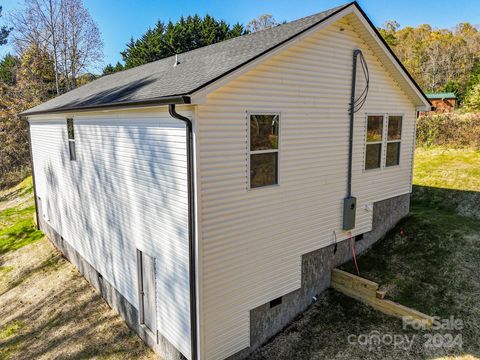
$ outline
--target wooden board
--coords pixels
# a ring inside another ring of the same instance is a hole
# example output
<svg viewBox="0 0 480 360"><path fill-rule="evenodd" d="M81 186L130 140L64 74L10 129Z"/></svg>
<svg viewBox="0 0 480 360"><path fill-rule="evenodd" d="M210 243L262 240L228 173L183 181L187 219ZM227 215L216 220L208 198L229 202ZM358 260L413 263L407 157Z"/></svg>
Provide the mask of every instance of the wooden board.
<svg viewBox="0 0 480 360"><path fill-rule="evenodd" d="M335 290L364 303L388 315L394 316L398 318L409 317L414 322L419 323L428 328L431 328L433 323L433 317L389 300L384 299L387 291L379 290L379 284L374 282L338 269L333 269L331 285Z"/></svg>

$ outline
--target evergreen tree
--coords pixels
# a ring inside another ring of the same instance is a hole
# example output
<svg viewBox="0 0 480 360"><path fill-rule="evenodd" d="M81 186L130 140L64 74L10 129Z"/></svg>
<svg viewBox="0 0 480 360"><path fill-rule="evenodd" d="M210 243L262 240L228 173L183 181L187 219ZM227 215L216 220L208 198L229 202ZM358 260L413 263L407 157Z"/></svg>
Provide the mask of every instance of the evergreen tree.
<svg viewBox="0 0 480 360"><path fill-rule="evenodd" d="M103 70L103 75L107 75L112 73L124 70L124 66L119 62L118 61L114 67L112 64L110 64L106 65Z"/></svg>
<svg viewBox="0 0 480 360"><path fill-rule="evenodd" d="M238 23L231 26L222 20L217 20L211 16L207 15L203 18L197 15L192 16L182 17L175 23L170 20L167 24L159 20L153 29L148 29L139 39L135 40L132 38L121 53L125 66L118 63L115 67L109 65L104 69L104 74L130 68L180 53L188 51L242 35L247 32L242 25Z"/></svg>
<svg viewBox="0 0 480 360"><path fill-rule="evenodd" d="M5 26L1 26L0 29L0 45L4 45L7 43L7 39L9 34L12 29ZM2 6L0 6L0 19L2 16Z"/></svg>
<svg viewBox="0 0 480 360"><path fill-rule="evenodd" d="M4 58L0 60L0 80L9 85L14 85L16 82L16 74L20 64L20 60L16 57L10 54L6 54Z"/></svg>
<svg viewBox="0 0 480 360"><path fill-rule="evenodd" d="M103 75L107 75L113 73L114 71L114 67L110 64L109 64L105 66L103 70Z"/></svg>

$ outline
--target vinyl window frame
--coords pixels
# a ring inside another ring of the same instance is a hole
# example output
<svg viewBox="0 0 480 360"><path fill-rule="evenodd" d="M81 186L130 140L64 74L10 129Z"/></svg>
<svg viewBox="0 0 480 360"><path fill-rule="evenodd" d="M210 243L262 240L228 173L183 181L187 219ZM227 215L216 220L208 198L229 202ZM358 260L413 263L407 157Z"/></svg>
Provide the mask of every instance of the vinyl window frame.
<svg viewBox="0 0 480 360"><path fill-rule="evenodd" d="M404 115L399 113L386 113L385 116L384 123L386 123L385 134L385 149L384 164L385 168L393 168L399 166L400 166L401 160L401 153L403 137L403 133ZM390 117L400 117L401 119L400 130L400 139L398 140L388 140L388 129ZM388 165L386 164L387 158L388 144L391 143L399 143L398 154L397 164L392 165Z"/></svg>
<svg viewBox="0 0 480 360"><path fill-rule="evenodd" d="M75 126L74 119L72 118L68 118L66 119L67 133L68 144L69 154L69 160L72 161L76 161L77 159L76 153L75 132ZM70 123L71 121L72 133L71 135L69 129L70 127Z"/></svg>
<svg viewBox="0 0 480 360"><path fill-rule="evenodd" d="M247 111L246 114L247 138L247 189L248 191L268 188L272 188L280 186L280 160L281 154L280 147L281 149L282 120L282 116L281 112L275 111ZM279 121L278 132L277 149L257 150L251 151L251 128L250 119L251 115L265 115L278 116L278 123ZM265 153L277 153L277 157L276 172L277 180L276 184L273 184L255 187L251 188L251 155L259 154L263 154Z"/></svg>
<svg viewBox="0 0 480 360"><path fill-rule="evenodd" d="M364 130L363 165L363 172L369 172L367 173L382 171L382 170L391 169L401 166L401 154L402 144L404 132L404 119L405 117L403 113L366 113L365 116ZM368 132L368 118L372 116L383 116L382 141L374 142L367 142ZM381 143L381 153L380 166L376 168L368 169L365 168L366 161L367 147L368 144L378 144ZM401 117L400 136L400 140L388 140L388 125L390 116L396 116ZM388 166L386 165L387 151L387 144L396 142L400 143L398 157L398 164Z"/></svg>
<svg viewBox="0 0 480 360"><path fill-rule="evenodd" d="M362 167L364 172L373 172L381 170L384 166L383 167L384 161L384 155L385 143L384 145L385 137L385 113L368 113L365 115L364 138L364 148L363 165ZM368 118L375 116L382 117L382 137L381 141L376 141L368 142ZM366 169L367 147L369 145L373 145L376 144L381 144L380 153L380 162L379 167L374 168L370 169Z"/></svg>

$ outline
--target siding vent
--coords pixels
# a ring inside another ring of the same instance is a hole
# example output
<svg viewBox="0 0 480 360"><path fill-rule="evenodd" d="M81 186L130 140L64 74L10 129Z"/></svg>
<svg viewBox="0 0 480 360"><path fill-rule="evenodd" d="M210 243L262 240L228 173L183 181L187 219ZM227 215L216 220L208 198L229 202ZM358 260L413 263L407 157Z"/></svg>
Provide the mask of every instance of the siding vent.
<svg viewBox="0 0 480 360"><path fill-rule="evenodd" d="M362 240L363 240L364 236L364 234L360 234L355 236L355 240L356 242Z"/></svg>
<svg viewBox="0 0 480 360"><path fill-rule="evenodd" d="M281 304L282 304L282 297L280 297L275 299L271 301L270 302L270 308L272 308Z"/></svg>

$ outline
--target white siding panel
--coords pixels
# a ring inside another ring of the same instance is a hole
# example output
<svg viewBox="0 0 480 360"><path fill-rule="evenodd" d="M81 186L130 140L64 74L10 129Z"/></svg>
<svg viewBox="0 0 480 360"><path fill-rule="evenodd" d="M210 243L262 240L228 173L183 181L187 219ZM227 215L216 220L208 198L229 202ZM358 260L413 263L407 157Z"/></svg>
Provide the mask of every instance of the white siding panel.
<svg viewBox="0 0 480 360"><path fill-rule="evenodd" d="M343 203L346 187L348 153L349 103L353 49L363 49L370 71L370 90L366 104L354 117L353 195L358 198L357 223L353 235L371 230L373 214L365 209L366 204L410 192L415 106L345 19L330 26L271 58L207 96L206 104L198 105L197 116L199 137L200 205L201 260L202 275L201 290L202 352L206 359L222 359L249 346L249 310L301 287L301 255L332 244L335 232L339 241L349 236L341 230ZM247 190L247 112L281 112L279 186ZM403 113L403 127L400 166L364 172L364 157L366 113ZM359 71L359 91L363 86Z"/></svg>
<svg viewBox="0 0 480 360"><path fill-rule="evenodd" d="M119 118L115 116L90 117L86 115L77 116L74 121L77 161L69 161L65 120L31 121L31 130L37 191L44 204L48 204L49 224L111 283L131 304L138 308L136 248L156 259L157 325L158 331L186 356L190 358L190 338L188 244L188 207L185 127L183 123L173 119L166 113L157 113L149 117L144 114L138 117Z"/></svg>

